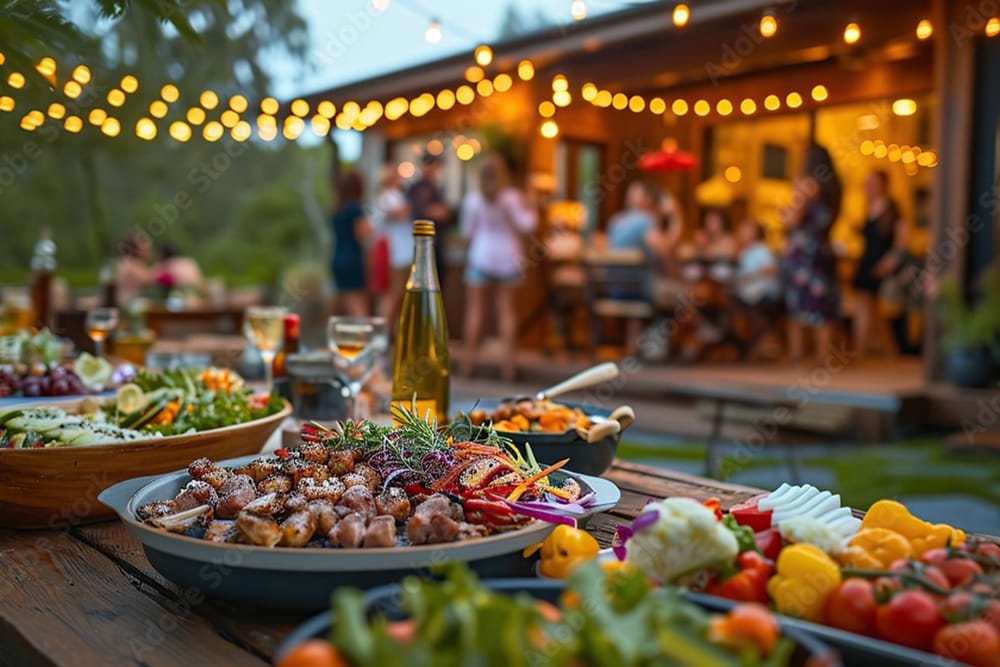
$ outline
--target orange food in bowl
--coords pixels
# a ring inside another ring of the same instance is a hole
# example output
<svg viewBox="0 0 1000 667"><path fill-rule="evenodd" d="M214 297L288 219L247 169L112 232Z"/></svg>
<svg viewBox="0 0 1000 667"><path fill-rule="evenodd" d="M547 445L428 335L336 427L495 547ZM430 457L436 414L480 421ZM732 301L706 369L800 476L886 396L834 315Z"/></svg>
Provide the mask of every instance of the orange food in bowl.
<svg viewBox="0 0 1000 667"><path fill-rule="evenodd" d="M310 639L298 645L277 662L275 667L349 667L349 663L328 641L319 639Z"/></svg>

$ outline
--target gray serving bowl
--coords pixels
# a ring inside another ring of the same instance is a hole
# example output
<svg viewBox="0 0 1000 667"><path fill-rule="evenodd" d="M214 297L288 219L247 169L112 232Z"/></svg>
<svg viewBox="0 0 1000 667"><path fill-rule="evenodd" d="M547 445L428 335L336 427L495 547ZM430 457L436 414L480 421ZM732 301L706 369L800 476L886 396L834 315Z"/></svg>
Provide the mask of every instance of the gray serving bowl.
<svg viewBox="0 0 1000 667"><path fill-rule="evenodd" d="M332 590L342 585L366 588L394 582L407 574L428 573L433 564L463 560L484 577L523 576L530 574L532 562L519 554L524 548L542 541L555 528L551 524L535 522L519 530L472 540L442 544L371 549L297 548L267 548L247 545L219 544L184 535L174 534L147 525L136 519L136 509L151 501L172 498L192 479L185 470L166 475L138 478L119 483L103 491L97 498L120 516L130 534L140 542L149 561L163 576L178 585L199 590L207 596L280 609L317 610L327 607ZM612 509L622 497L619 489L608 480L566 472L594 492L598 500L587 516ZM242 466L257 456L248 456L220 462L224 467Z"/></svg>

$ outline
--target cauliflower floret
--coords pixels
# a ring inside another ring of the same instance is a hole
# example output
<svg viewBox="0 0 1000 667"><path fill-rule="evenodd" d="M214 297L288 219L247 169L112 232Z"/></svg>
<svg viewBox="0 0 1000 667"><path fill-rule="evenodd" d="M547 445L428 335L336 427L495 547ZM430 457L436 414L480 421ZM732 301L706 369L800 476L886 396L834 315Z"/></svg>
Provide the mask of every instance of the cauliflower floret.
<svg viewBox="0 0 1000 667"><path fill-rule="evenodd" d="M652 524L637 530L627 541L626 561L650 577L662 583L670 582L679 576L715 563L732 560L739 554L736 536L718 521L713 511L692 499L679 497L667 499L645 506L635 524L644 524L643 515L655 512L658 516Z"/></svg>
<svg viewBox="0 0 1000 667"><path fill-rule="evenodd" d="M802 544L810 544L831 555L843 552L846 546L846 541L837 529L824 522L808 516L798 516L781 521L778 527L779 532L786 541Z"/></svg>

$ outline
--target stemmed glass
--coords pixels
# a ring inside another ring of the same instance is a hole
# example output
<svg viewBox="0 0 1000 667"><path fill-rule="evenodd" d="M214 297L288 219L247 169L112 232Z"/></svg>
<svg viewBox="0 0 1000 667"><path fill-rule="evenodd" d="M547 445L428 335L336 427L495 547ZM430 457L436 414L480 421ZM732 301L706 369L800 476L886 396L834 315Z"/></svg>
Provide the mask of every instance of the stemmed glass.
<svg viewBox="0 0 1000 667"><path fill-rule="evenodd" d="M104 343L110 332L116 328L119 322L119 314L117 308L109 307L102 307L88 311L86 317L85 324L88 336L94 343L97 358L104 357Z"/></svg>
<svg viewBox="0 0 1000 667"><path fill-rule="evenodd" d="M277 353L284 344L284 318L287 313L286 308L270 306L252 306L246 309L245 318L245 333L249 341L255 345L260 353L264 364L265 374L266 392L271 393L273 382L273 361Z"/></svg>
<svg viewBox="0 0 1000 667"><path fill-rule="evenodd" d="M327 329L328 344L333 355L334 366L347 381L352 397L352 420L357 418L357 398L363 385L372 375L376 367L381 361L388 347L388 330L386 319L381 317L347 317L335 316L329 318Z"/></svg>

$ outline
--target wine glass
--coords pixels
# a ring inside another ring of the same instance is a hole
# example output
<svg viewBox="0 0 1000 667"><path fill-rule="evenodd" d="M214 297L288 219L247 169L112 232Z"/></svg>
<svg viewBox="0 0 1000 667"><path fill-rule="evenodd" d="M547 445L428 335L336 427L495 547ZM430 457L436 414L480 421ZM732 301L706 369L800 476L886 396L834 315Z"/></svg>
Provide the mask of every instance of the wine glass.
<svg viewBox="0 0 1000 667"><path fill-rule="evenodd" d="M388 330L386 319L381 317L347 317L335 316L329 318L327 330L328 343L333 355L334 366L347 381L352 396L352 418L357 418L357 397L365 382L369 379L388 348Z"/></svg>
<svg viewBox="0 0 1000 667"><path fill-rule="evenodd" d="M88 311L86 317L85 324L88 336L94 342L97 358L104 357L104 343L110 332L116 328L119 322L119 313L117 308L109 307L102 307Z"/></svg>
<svg viewBox="0 0 1000 667"><path fill-rule="evenodd" d="M271 306L252 306L246 309L245 318L245 333L249 341L256 346L263 360L265 374L266 392L271 393L273 380L273 361L277 353L284 344L284 318L287 313L286 308Z"/></svg>

